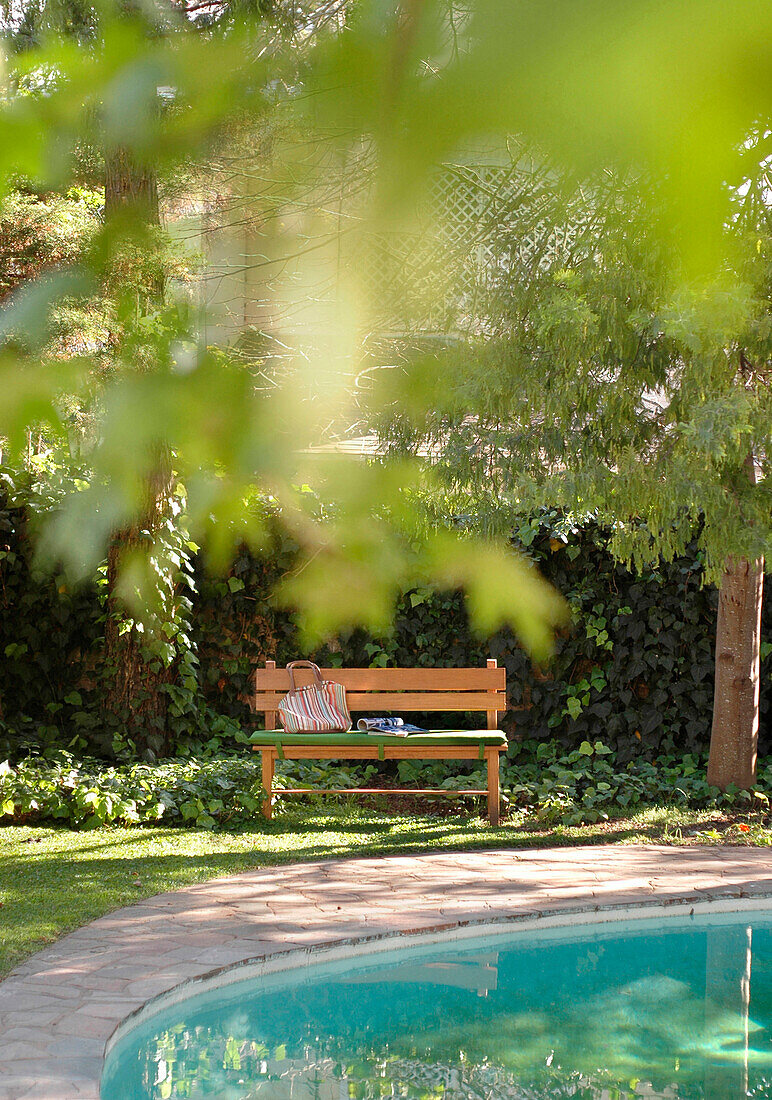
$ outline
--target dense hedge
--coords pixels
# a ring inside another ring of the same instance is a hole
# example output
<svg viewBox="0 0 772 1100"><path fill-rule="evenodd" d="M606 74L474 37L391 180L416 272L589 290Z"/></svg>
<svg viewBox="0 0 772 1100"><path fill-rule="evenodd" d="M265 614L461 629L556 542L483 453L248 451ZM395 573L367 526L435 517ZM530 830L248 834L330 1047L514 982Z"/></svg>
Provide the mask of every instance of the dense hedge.
<svg viewBox="0 0 772 1100"><path fill-rule="evenodd" d="M527 739L557 739L567 748L598 739L613 747L621 763L666 752L701 752L707 748L711 718L716 591L701 585L700 561L692 555L639 577L613 561L607 551L607 535L596 526L568 527L553 513L523 523L516 540L571 603L575 622L558 637L555 658L549 667L534 668L509 631L481 641L470 633L461 595L413 589L401 598L392 636L377 640L358 630L334 640L314 656L323 663L337 665L476 666L492 655L507 668L511 709L503 723L510 734ZM35 565L29 527L37 502L11 509L0 485L0 756L19 757L28 747L65 747L102 756L112 755L113 741L99 720L103 617L99 583L73 590L58 572L44 573ZM300 654L292 619L271 604L270 593L276 578L293 564L294 545L280 542L269 560L241 553L226 579L209 576L202 561L197 562L197 592L193 594L192 639L200 662L197 697L191 701L188 725L180 720L175 749L181 752L213 753L233 743L238 726L252 723L245 701L253 668L270 656L281 664ZM765 665L762 698L761 750L772 749L772 660L772 599L767 598L764 611Z"/></svg>
<svg viewBox="0 0 772 1100"><path fill-rule="evenodd" d="M535 668L509 631L483 641L471 634L461 595L420 590L406 593L400 602L391 638L375 639L358 630L338 639L313 656L322 663L332 665L423 665L427 667L477 665L492 655L507 669L510 710L503 724L511 735L526 739L559 739L568 749L598 738L615 748L623 762L642 756L650 759L661 752L702 752L708 749L712 709L716 589L701 584L701 566L693 555L639 576L615 562L607 552L608 535L594 525L564 531L556 516L545 516L526 525L518 534L543 574L570 600L574 623L558 637L555 656L549 667ZM244 555L234 566L245 588L230 593L225 582L202 584L206 613L197 617L200 649L210 700L217 698L217 709L241 721L245 716L242 699L253 664L269 656L282 663L297 655L295 636L285 617L275 614L266 598L266 566ZM761 751L772 750L772 599L768 594L764 609L765 660L761 705ZM231 625L228 640L223 643L222 620Z"/></svg>

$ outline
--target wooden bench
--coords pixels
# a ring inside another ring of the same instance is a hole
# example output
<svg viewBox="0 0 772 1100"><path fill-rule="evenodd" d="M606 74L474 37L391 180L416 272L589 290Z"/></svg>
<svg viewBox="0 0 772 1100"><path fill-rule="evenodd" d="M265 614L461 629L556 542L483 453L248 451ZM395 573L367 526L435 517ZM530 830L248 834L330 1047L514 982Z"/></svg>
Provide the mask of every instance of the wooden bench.
<svg viewBox="0 0 772 1100"><path fill-rule="evenodd" d="M262 807L265 817L272 817L273 783L276 759L354 759L358 760L457 759L485 760L487 765L487 789L458 791L401 789L386 792L379 788L281 790L281 794L372 794L376 793L474 795L487 795L488 816L492 825L498 825L500 813L499 754L507 748L506 736L497 727L499 714L506 711L506 671L489 658L486 668L427 669L423 668L368 668L322 669L322 677L342 683L346 687L348 707L353 715L364 712L386 714L393 712L485 712L487 728L478 730L435 730L403 737L381 733L289 733L277 729L277 706L290 687L288 673L270 661L255 673L254 710L264 714L266 729L255 732L250 739L253 750L262 753L262 781L266 797ZM298 687L311 682L310 670L298 669L295 674Z"/></svg>

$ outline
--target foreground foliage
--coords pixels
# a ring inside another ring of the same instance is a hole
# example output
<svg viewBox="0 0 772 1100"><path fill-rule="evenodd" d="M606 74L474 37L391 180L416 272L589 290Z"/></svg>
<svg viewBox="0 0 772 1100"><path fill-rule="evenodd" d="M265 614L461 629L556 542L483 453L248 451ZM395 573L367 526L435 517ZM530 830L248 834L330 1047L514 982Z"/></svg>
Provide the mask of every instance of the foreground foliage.
<svg viewBox="0 0 772 1100"><path fill-rule="evenodd" d="M697 26L677 4L635 19L628 3L579 19L569 4L555 3L552 19L526 4L475 3L460 13L444 2L404 5L361 0L316 23L297 11L295 33L278 34L273 4L240 5L234 22L194 4L173 10L100 4L68 24L53 5L8 5L3 35L9 47L32 46L7 64L0 104L0 198L23 183L29 191L66 193L77 180L83 147L99 146L108 183L119 161L147 180L183 174L239 125L259 130L278 111L313 144L345 154L373 142L378 179L344 230L360 239L411 226L411 201L430 187L431 170L467 144L520 130L542 142L584 180L612 164L660 184L664 229L668 296L638 327L643 334L683 328L692 311L678 309L682 280L710 281L726 248L724 229L731 215L727 181L746 179L745 161L767 164L764 145L749 157L748 137L768 116L768 89L758 77L768 54L769 13L756 3L741 14L714 0ZM6 302L0 370L7 399L0 408L0 431L16 461L39 431L68 445L72 409L96 411L88 458L95 477L84 491L67 492L48 534L72 573L96 569L116 535L146 517L147 491L163 450L187 495L188 529L198 542L214 541L222 564L234 548L226 520L236 516L253 548L265 545L265 528L244 504L256 483L280 499L309 565L285 584L285 599L304 608L307 630L317 638L355 620L376 629L387 625L398 590L424 575L468 592L471 613L483 631L511 621L532 653L544 655L562 608L514 555L448 531L430 533L417 519L413 491L433 480L411 457L385 468L337 460L330 499L346 519L319 524L294 491L307 478L297 459L329 421L332 408L349 411L372 320L359 279L367 264L351 264L352 281L335 301L332 346L296 355L286 378L274 387L230 354L201 347L197 313L149 291L164 251L146 203L129 204L116 218L107 186L105 218L92 247L65 269L26 284ZM174 577L175 551L164 545L162 525L142 524L149 536L140 549L127 539L123 595L142 615ZM104 298L107 285L115 314L109 337L77 358L48 353L51 321L63 304ZM683 421L701 440L705 420L727 425L705 448L712 459L769 438L764 416L737 414L745 400L712 406L701 389ZM289 209L316 205L317 171L293 171L281 143L265 142L276 150L265 169L266 190L249 204L260 226L275 212L277 193ZM746 294L720 312L697 292L709 323L689 332L723 363L724 336L744 335L758 313ZM747 522L725 524L719 553L744 551L765 537L763 495L749 493ZM592 342L597 328L560 290L556 308L532 330L538 336L581 329ZM277 220L284 254L308 251L310 221L293 215ZM283 303L265 266L265 326L283 343ZM689 76L664 97L640 97L639 86L668 87L675 41ZM706 111L703 82L720 70L753 74L719 86ZM474 422L487 404L462 393L463 416ZM700 443L686 481L698 485L706 467ZM327 401L296 401L310 375ZM765 325L753 363L760 372L766 355ZM303 277L296 281L291 306L308 295ZM633 343L620 349L623 363L640 359ZM610 57L603 75L585 58ZM599 374L616 373L619 354Z"/></svg>

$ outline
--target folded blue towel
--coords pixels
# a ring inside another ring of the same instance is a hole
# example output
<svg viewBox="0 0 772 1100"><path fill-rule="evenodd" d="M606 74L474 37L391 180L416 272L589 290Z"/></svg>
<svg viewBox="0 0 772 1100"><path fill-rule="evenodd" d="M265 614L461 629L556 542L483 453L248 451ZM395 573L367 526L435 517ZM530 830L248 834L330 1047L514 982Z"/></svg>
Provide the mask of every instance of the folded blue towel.
<svg viewBox="0 0 772 1100"><path fill-rule="evenodd" d="M388 733L400 736L406 736L411 733L422 733L427 731L419 727L405 722L400 717L380 717L367 719L359 719L357 726L359 731L371 733Z"/></svg>

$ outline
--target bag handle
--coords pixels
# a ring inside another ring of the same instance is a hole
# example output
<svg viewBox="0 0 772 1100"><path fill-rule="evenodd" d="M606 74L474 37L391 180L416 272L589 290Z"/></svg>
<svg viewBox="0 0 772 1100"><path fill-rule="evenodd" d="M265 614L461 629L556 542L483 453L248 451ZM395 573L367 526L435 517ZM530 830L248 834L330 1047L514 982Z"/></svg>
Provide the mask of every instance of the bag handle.
<svg viewBox="0 0 772 1100"><path fill-rule="evenodd" d="M320 668L314 663L307 660L299 660L290 662L286 665L286 669L289 675L290 683L290 690L294 691L298 690L295 683L294 676L294 669L300 667L310 668L313 672L317 685L321 687L323 683Z"/></svg>

